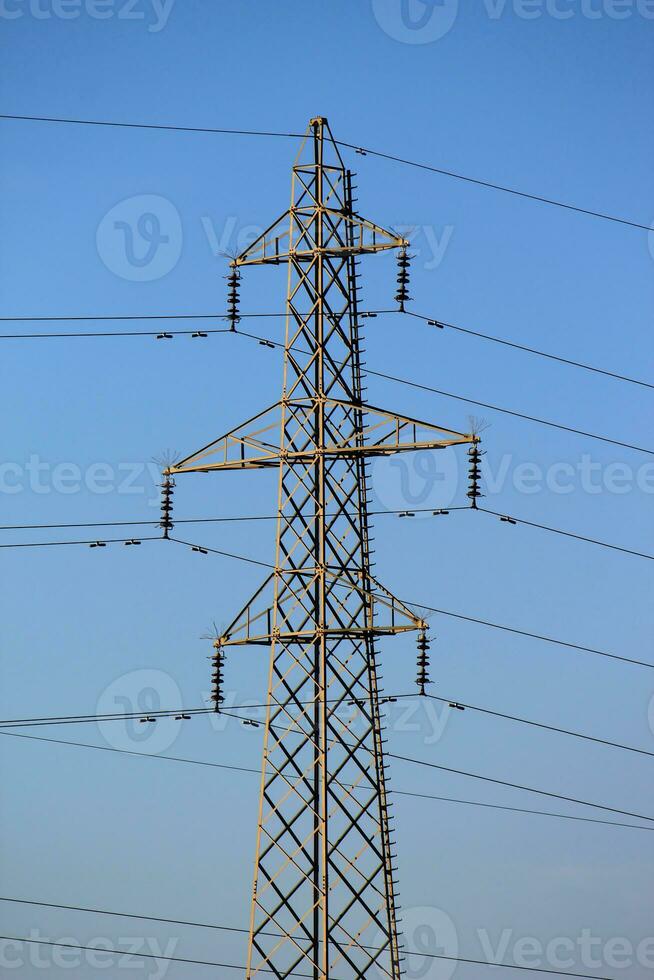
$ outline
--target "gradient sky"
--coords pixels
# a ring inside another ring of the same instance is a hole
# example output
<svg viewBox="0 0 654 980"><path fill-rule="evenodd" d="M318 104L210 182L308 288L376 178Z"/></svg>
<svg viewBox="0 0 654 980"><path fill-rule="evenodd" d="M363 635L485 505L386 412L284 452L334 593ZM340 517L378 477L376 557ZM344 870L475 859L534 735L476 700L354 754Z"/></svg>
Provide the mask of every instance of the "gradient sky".
<svg viewBox="0 0 654 980"><path fill-rule="evenodd" d="M338 138L645 224L652 220L651 16L647 3L424 3L419 0L240 2L65 4L3 0L2 112L14 114L299 132L315 114L326 115ZM224 312L225 262L219 252L241 245L288 207L294 140L102 128L4 120L2 131L2 315L69 316ZM277 399L281 381L281 354L244 338L2 340L0 524L157 519L158 491L151 460L167 448L190 452ZM257 776L3 736L2 896L239 926L247 925L258 793ZM544 205L352 152L346 158L359 173L359 210L382 225L414 228L413 308L453 323L652 382L653 239L641 230ZM265 576L264 569L156 541L140 547L3 550L0 713L4 719L201 705L208 689L207 628L228 623ZM652 833L398 796L395 805L401 895L408 945L432 948L483 960L485 939L513 963L525 938L566 939L577 948L563 969L588 973L580 942L585 933L601 939L597 975L645 980L654 963L619 967L614 939L637 945L652 935ZM650 564L645 560L481 515L458 513L443 519L377 517L377 576L402 598L654 663ZM651 553L654 457L372 377L369 401L464 431L471 413L485 416L488 508ZM441 616L432 620L434 693L654 751L653 671ZM369 368L651 449L651 391L403 317L387 316L366 323ZM450 714L415 703L411 715L392 709L389 747L401 754L642 814L654 814L652 759L469 712ZM243 936L2 903L2 935L74 940L174 944L176 956L242 964ZM198 718L184 726L63 725L20 733L257 768L262 731ZM464 503L465 460L443 455L372 467L376 510ZM177 516L268 515L275 507L274 477L258 473L180 478L175 501ZM395 761L394 789L616 820L617 816ZM266 561L273 555L274 524L262 522L186 526L180 537ZM256 649L231 655L226 684L233 704L262 701L267 657ZM243 311L280 310L285 290L284 270L251 269L243 278ZM416 646L401 638L382 645L387 692L413 690ZM396 269L390 257L364 261L363 301L371 309L391 306ZM55 962L44 947L41 964L24 948L19 977L95 977L118 971ZM86 538L84 531L2 531L2 543ZM449 980L453 967L417 959L410 963L412 980ZM3 324L3 333L87 329L79 322ZM169 980L216 975L214 968L171 964ZM279 340L282 323L259 320L252 329ZM460 965L460 980L483 980L489 969ZM162 975L142 960L119 975Z"/></svg>

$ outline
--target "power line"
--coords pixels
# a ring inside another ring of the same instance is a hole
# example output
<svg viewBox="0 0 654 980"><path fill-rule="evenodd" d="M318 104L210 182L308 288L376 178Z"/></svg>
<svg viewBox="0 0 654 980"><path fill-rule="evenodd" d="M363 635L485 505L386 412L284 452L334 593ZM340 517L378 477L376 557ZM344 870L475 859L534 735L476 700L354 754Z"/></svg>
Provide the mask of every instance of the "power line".
<svg viewBox="0 0 654 980"><path fill-rule="evenodd" d="M383 372L367 368L365 374L403 385L437 394L444 397L470 404L523 420L581 436L608 444L613 445L654 456L654 450L583 430L578 428L532 416L518 411L483 402ZM136 331L138 332L111 332L87 334L2 335L0 339L34 339L41 337L121 336L153 336L155 332ZM284 343L272 341L262 336L241 331L217 330L214 333L230 333L254 339L271 347L284 348ZM180 331L178 333L193 335L194 331Z"/></svg>
<svg viewBox="0 0 654 980"><path fill-rule="evenodd" d="M603 369L534 348L475 330L434 317L421 314L408 310L407 314L421 320L429 323L440 328L448 328L462 334L481 339L515 349L597 374L651 389L654 389L654 384ZM382 312L401 312L396 310Z"/></svg>
<svg viewBox="0 0 654 980"><path fill-rule="evenodd" d="M565 210L639 229L650 231L650 226L621 217L577 206L548 197L527 192L491 181L466 175L371 148L360 146L341 140L334 140L337 146L353 150L361 154L368 155L443 176L477 186ZM304 134L288 132L210 127L197 127L162 124L133 123L118 121L8 114L0 114L0 120L58 123L87 126L180 132L290 139L304 138Z"/></svg>
<svg viewBox="0 0 654 980"><path fill-rule="evenodd" d="M247 967L207 961L183 958L156 954L137 953L126 950L109 950L102 948L44 940L0 936L0 941L31 944L82 951L109 953L168 962L176 962L194 965L213 966L235 970L243 970ZM497 963L481 960L405 950L405 955L412 955L454 962L508 969L567 977L582 978L582 980L615 980L615 978L553 970L549 968L528 967L515 964ZM248 931L229 927L219 927L231 932L248 933ZM290 973L285 976L312 977L313 975L301 973ZM259 971L269 973L276 972L259 966Z"/></svg>
<svg viewBox="0 0 654 980"><path fill-rule="evenodd" d="M492 342L604 376L654 390L654 384L524 345L427 315L417 313L409 310L406 314L440 328L448 328L462 334ZM177 314L60 316L10 316L0 317L0 322L54 322L139 321L211 320L225 319L224 314ZM104 332L39 333L35 334L0 334L0 339L35 339L88 337L118 337L158 336L158 331L114 331ZM286 313L240 313L240 318L284 318ZM396 314L403 312L396 309L371 310L367 315ZM202 330L203 334L235 333L230 328ZM198 331L184 330L171 331L172 336L183 335L197 336Z"/></svg>
<svg viewBox="0 0 654 980"><path fill-rule="evenodd" d="M437 318L405 309L405 314L443 329L447 328L465 335L492 342L597 374L654 390L654 384L521 344ZM131 320L141 321L157 320L166 321L185 320L206 320L225 319L224 314L148 314L148 315L30 316L0 317L0 322L67 322L122 321ZM126 331L122 332L88 332L21 334L0 334L0 339L31 339L127 336L157 336L159 331ZM240 318L284 318L286 313L240 313ZM404 312L396 309L370 310L367 315L398 314ZM230 328L203 330L203 334L235 333ZM197 331L178 331L172 331L173 335L196 335Z"/></svg>
<svg viewBox="0 0 654 980"><path fill-rule="evenodd" d="M432 795L414 792L407 792L393 789L392 794L398 796L409 796L477 807L526 814L553 817L560 819L577 821L617 827L644 830L654 830L651 828L633 824L565 814L515 807L504 805L486 803Z"/></svg>
<svg viewBox="0 0 654 980"><path fill-rule="evenodd" d="M520 717L460 701L460 699L448 698L427 694L427 698L446 704L455 705L459 708L476 712L560 734L646 756L654 757L654 752L605 739L588 735L578 732Z"/></svg>
<svg viewBox="0 0 654 980"><path fill-rule="evenodd" d="M241 718L242 716L232 715L230 710L222 709L219 714L213 706L209 707L168 709L149 711L99 714L56 716L38 717L0 720L0 728L9 728L38 725L137 720L146 717L157 719L164 719L177 716L211 714ZM380 697L380 703L384 703L418 697L416 693ZM250 710L267 708L267 704L245 704L231 706L236 710ZM297 702L306 705L313 705L313 701ZM334 699L327 699L325 703L330 704L334 703Z"/></svg>
<svg viewBox="0 0 654 980"><path fill-rule="evenodd" d="M135 543L135 539L129 538L108 538L101 541L89 540L75 540L40 542L20 542L4 543L0 544L0 549L25 548L56 547L67 546L84 545L92 547L101 547L111 544L130 544ZM149 541L158 541L167 540L160 536L150 536L140 538L138 542ZM242 558L241 560L255 561L252 559L246 559Z"/></svg>
<svg viewBox="0 0 654 980"><path fill-rule="evenodd" d="M478 506L476 512L488 514L512 523L547 531L607 549L654 561L654 555L638 551L558 528L530 521L501 512ZM126 520L122 521L11 525L0 526L0 531L83 529L109 527L159 526L160 520ZM278 520L279 515L237 515L221 517L191 518L175 518L175 525L195 524L257 522L268 522ZM370 516L413 516L419 514L430 514L434 516L443 516L455 512L474 512L470 505L449 507L445 511L428 508L415 508L409 511L405 508L400 510L376 510L368 512ZM40 546L40 542L26 543L33 547ZM44 545L59 543L57 542L45 542ZM233 556L243 560L244 556ZM81 541L82 545L88 541ZM68 544L74 542L62 542Z"/></svg>
<svg viewBox="0 0 654 980"><path fill-rule="evenodd" d="M513 517L509 518L517 524L526 526L550 532L562 536L585 542L611 550L641 558L650 560L654 560L654 555L637 551L596 539L550 526L530 521L520 518ZM477 506L477 510L484 513L506 520L507 515L485 508Z"/></svg>
<svg viewBox="0 0 654 980"><path fill-rule="evenodd" d="M28 735L10 732L0 732L0 736L11 737L29 740L89 749L123 755L174 762L203 767L232 771L237 771L251 774L260 775L260 769L206 761L176 757L160 754L152 754L133 750L121 749L68 740L60 740L42 736Z"/></svg>
<svg viewBox="0 0 654 980"><path fill-rule="evenodd" d="M109 321L129 321L228 320L222 312L212 314L159 314L135 315L11 316L0 317L0 322L86 322ZM125 338L142 337L163 339L160 330L124 330L120 331L96 331L50 332L11 334L0 334L0 340L33 340L46 339L105 338L116 337ZM218 328L205 327L201 329L165 331L168 337L181 336L189 336L193 338L202 338L209 335L230 334L234 336L252 337L247 332L234 330L226 327ZM286 313L239 313L240 319L283 318Z"/></svg>
<svg viewBox="0 0 654 980"><path fill-rule="evenodd" d="M638 551L577 533L531 521L502 512L479 506L473 509L469 506L447 508L443 511L432 508L415 508L411 510L397 510L375 511L368 512L373 516L393 515L408 516L420 514L430 514L435 517L455 511L464 511L468 513L482 513L499 518L504 522L538 529L614 551L649 560L654 560L654 555Z"/></svg>
<svg viewBox="0 0 654 980"><path fill-rule="evenodd" d="M189 314L185 313L167 314L136 314L52 315L36 315L0 316L0 322L84 322L107 321L144 321L197 320L226 320L230 319L223 313L216 313ZM283 312L239 312L240 319L259 318L285 318L287 314ZM229 328L225 328L218 331L209 331L213 333L239 333ZM25 337L30 340L30 335L11 335L13 340ZM74 333L66 336L96 336L96 333L88 335ZM55 336L51 334L37 334L36 337ZM176 331L182 335L191 331ZM151 332L142 332L145 336L151 336ZM397 312L395 311L379 311L383 312Z"/></svg>
<svg viewBox="0 0 654 980"><path fill-rule="evenodd" d="M97 522L63 523L59 524L40 524L8 525L0 526L0 531L17 530L44 530L89 528L137 526L160 526L160 520L146 520L132 520ZM209 517L201 518L175 518L175 524L199 524L267 521L278 520L277 515L243 515L241 516Z"/></svg>
<svg viewBox="0 0 654 980"><path fill-rule="evenodd" d="M567 432L583 436L597 441L630 449L654 456L654 449L650 449L586 431L573 427L532 416L513 410L476 400L407 379L370 369L366 369L367 374L397 383L436 394L524 420Z"/></svg>
<svg viewBox="0 0 654 980"><path fill-rule="evenodd" d="M263 567L274 570L276 566L272 563L266 562L260 560L244 557L244 556L209 547L202 545L202 546L176 538L171 536L168 540L185 546L202 553L211 553Z"/></svg>
<svg viewBox="0 0 654 980"><path fill-rule="evenodd" d="M627 823L580 816L529 809L442 796L413 791L393 789L392 795L464 805L481 808L581 822L653 832L654 828ZM214 763L159 754L153 754L74 741L55 739L43 736L27 735L19 733L0 731L0 736L5 736L60 745L84 748L125 755L151 759L157 759L191 765L235 771L260 776L260 770L252 767L237 766L225 763Z"/></svg>
<svg viewBox="0 0 654 980"><path fill-rule="evenodd" d="M611 812L630 817L654 822L654 817L644 815L582 800L555 793L521 785L478 774L470 773L421 760L392 753L388 753L389 757L405 762L472 778L519 790L557 799ZM222 714L246 721L251 720L231 711L223 711Z"/></svg>
<svg viewBox="0 0 654 980"><path fill-rule="evenodd" d="M608 739L593 736L526 718L468 703L457 698L432 695L425 695L430 699L458 709L464 709L578 739L645 756L654 757L654 752ZM214 708L182 708L174 711L141 712L65 716L29 718L0 721L0 728L27 727L49 725L136 720L145 717L166 719L175 716L205 714L214 713ZM421 696L416 693L404 694L382 695L379 703L386 704L402 700L417 699ZM233 705L233 710L254 710L267 708L267 704ZM306 706L313 705L313 701L297 703ZM333 703L328 699L327 704Z"/></svg>
<svg viewBox="0 0 654 980"><path fill-rule="evenodd" d="M452 618L530 638L566 648L637 666L654 669L654 664L585 645L564 640L519 628L497 623L469 615L431 606L411 600L402 600L406 605ZM199 551L211 552L229 558L255 564L272 569L273 565L245 556L203 547L186 542L181 542L177 539L170 539ZM98 542L88 541L71 541L69 542L36 542L31 545L23 545L1 544L0 548L23 547L35 547L61 544L66 545L91 545ZM126 543L132 539L114 539L119 543ZM159 536L148 540L165 540Z"/></svg>
<svg viewBox="0 0 654 980"><path fill-rule="evenodd" d="M147 717L159 720L173 718L177 716L211 714L215 713L215 709L210 706L205 708L189 708L167 709L162 710L118 713L60 716L13 719L8 719L0 722L0 728L8 728L90 723L102 723L114 721L132 721ZM245 710L251 706L242 706Z"/></svg>
<svg viewBox="0 0 654 980"><path fill-rule="evenodd" d="M112 951L118 955L138 958L203 966L210 966L233 970L246 970L245 966L218 962L144 953L118 949L111 951L101 947L85 946L76 944L24 938L20 937L8 937L0 936L0 941L22 943L89 952L101 952L105 954ZM288 976L296 976L312 980L312 975L293 972ZM261 967L260 971L270 974L276 971Z"/></svg>
<svg viewBox="0 0 654 980"><path fill-rule="evenodd" d="M650 231L651 226L643 224L619 217L569 204L553 199L521 191L510 187L485 180L476 178L397 156L365 147L359 148L354 145L341 141L337 141L338 145L353 149L362 149L366 154L462 181L540 203L640 229Z"/></svg>
<svg viewBox="0 0 654 980"><path fill-rule="evenodd" d="M505 781L490 777L458 770L421 760L392 753L388 753L389 757L408 763L423 766L496 784L557 799L611 812L630 817L654 822L654 817L647 816L566 796ZM248 721L249 719L232 711L223 711L222 714L242 720ZM252 710L252 706L248 706L248 710ZM1 722L0 727L5 727Z"/></svg>
<svg viewBox="0 0 654 980"><path fill-rule="evenodd" d="M397 760L479 780L496 784L519 790L553 798L615 813L622 815L654 822L654 817L635 813L612 807L594 803L575 798L514 783L456 769L425 761L403 756L393 753L388 753L389 757Z"/></svg>
<svg viewBox="0 0 654 980"><path fill-rule="evenodd" d="M121 918L137 919L141 921L158 922L173 925L179 925L248 935L249 930L225 925L140 915L117 912L106 910L92 909L87 907L40 902L4 897L0 896L0 901L16 904L110 916ZM475 963L479 965L500 966L538 972L554 972L558 975L559 971L542 971L532 967L514 967L509 964L496 964L487 961L461 960L461 962ZM421 951L405 950L405 955L418 956L434 959L448 958L440 955ZM278 938L282 934L263 931L261 934L269 937ZM581 976L563 972L562 976Z"/></svg>
<svg viewBox="0 0 654 980"><path fill-rule="evenodd" d="M476 512L488 514L515 525L522 525L542 530L625 554L654 561L654 555L638 551L546 525L511 516L478 506ZM106 539L102 541L80 540L37 542L12 542L0 544L0 548L30 548L81 545L96 547L114 543L133 544L145 541L163 540L161 536L150 536L137 541L133 538ZM0 530L16 530L93 528L123 526L158 526L159 521L128 521L118 522L92 522L61 524L19 525L1 526ZM276 521L279 515L242 515L233 517L176 519L175 524L190 524L261 521ZM245 556L184 541L173 537L167 538L201 553L210 553L272 569L275 565ZM446 511L434 511L430 508L418 508L412 511L398 510L371 511L369 516L414 516L419 513L429 513L440 516L455 511L473 512L469 506L450 508Z"/></svg>
<svg viewBox="0 0 654 980"><path fill-rule="evenodd" d="M518 628L496 623L491 621L464 614L403 600L408 605L412 605L416 608L464 621L507 632L517 635L527 637L566 648L642 667L654 669L654 664L616 654L596 648L558 639L545 635Z"/></svg>
<svg viewBox="0 0 654 980"><path fill-rule="evenodd" d="M0 119L16 121L27 121L57 123L101 127L153 130L228 135L239 135L257 137L285 138L301 139L305 137L304 133L244 129L196 127L165 124L132 123L121 121L94 120L74 118L8 114L0 114Z"/></svg>
<svg viewBox="0 0 654 980"><path fill-rule="evenodd" d="M100 331L53 333L55 332L23 334L0 334L0 340L31 340L44 339L107 338L146 337L150 338L159 336L160 331L144 331ZM204 335L232 333L236 332L226 329L215 329L203 328L201 334L197 331L185 330L167 331L169 337L188 335L192 337Z"/></svg>
<svg viewBox="0 0 654 980"><path fill-rule="evenodd" d="M38 717L0 720L0 728L15 727L36 724L60 724L82 722L97 722L135 720L143 717L160 718L164 719L180 715L217 714L215 707L211 707L166 709L153 711L149 711L97 714ZM266 708L267 704L245 704L231 706L236 710L249 710ZM392 695L394 701L417 697L417 693ZM389 696L381 696L380 703L389 702ZM298 702L304 705L312 705L314 701ZM221 710L220 715L228 715L230 710ZM331 699L327 699L325 703L330 704L335 702Z"/></svg>
<svg viewBox="0 0 654 980"><path fill-rule="evenodd" d="M654 560L654 555L637 551L564 530L514 517L482 507L477 507L475 511L509 520L513 524L536 528L617 552L649 560ZM12 525L0 527L0 531L27 530L85 529L111 527L159 526L160 521L133 521L128 520L119 522L94 522L42 525ZM278 515L246 515L220 518L175 519L175 525L190 524L257 522L277 521ZM0 548L30 548L78 545L97 546L97 541L84 539L80 540L24 542L10 542L0 544ZM263 567L274 568L272 564L233 553L198 545L171 537L167 539L204 552L214 553L236 560L257 564ZM431 508L419 508L411 511L403 510L370 511L369 516L413 516L420 513L441 514ZM134 538L106 538L100 544L133 543ZM467 507L448 508L448 512L459 511L473 512L471 508ZM163 540L161 536L140 537L141 542L146 541Z"/></svg>
<svg viewBox="0 0 654 980"><path fill-rule="evenodd" d="M270 569L275 569L273 564L265 562L245 556L202 545L193 544L173 537L165 538L159 535L138 538L109 538L98 540L93 539L39 542L13 542L0 544L0 549L11 549L51 547L86 546L93 548L102 547L111 544L133 545L153 541L171 541L189 547L194 551L203 554L212 553L228 558Z"/></svg>

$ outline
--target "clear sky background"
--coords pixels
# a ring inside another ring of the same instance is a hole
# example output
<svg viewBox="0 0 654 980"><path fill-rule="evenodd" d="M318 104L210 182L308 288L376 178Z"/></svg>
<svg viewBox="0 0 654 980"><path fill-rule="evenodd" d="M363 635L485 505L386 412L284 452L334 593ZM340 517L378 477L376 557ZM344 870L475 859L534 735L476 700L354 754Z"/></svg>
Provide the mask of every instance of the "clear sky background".
<svg viewBox="0 0 654 980"><path fill-rule="evenodd" d="M315 114L327 115L338 138L649 225L652 219L651 12L645 3L463 4L386 0L211 3L181 0L163 11L144 0L95 8L4 0L0 20L4 41L1 106L4 113L299 132ZM224 250L239 246L288 207L294 140L2 121L2 316L53 316L224 313ZM218 336L200 339L1 340L1 524L157 519L158 489L151 459L167 448L190 452L277 399L281 382L281 354L246 339ZM0 736L2 771L2 896L239 926L247 925L259 784L255 775ZM447 321L652 382L653 249L648 233L351 152L346 158L359 173L359 209L381 225L414 228L413 308ZM165 543L1 551L1 715L4 719L202 705L208 692L207 628L228 623L266 574L263 569ZM401 895L409 945L483 960L485 939L512 963L518 940L565 938L577 947L566 964L537 955L526 962L584 973L583 932L598 936L596 975L645 980L654 965L603 944L621 938L635 947L652 934L652 833L398 796L395 803ZM376 517L377 576L402 598L654 663L651 562L479 514L452 514L448 519ZM494 510L652 553L653 457L371 377L369 401L464 431L470 412L486 417L486 505ZM434 693L654 751L653 670L442 617L432 619ZM653 450L652 391L397 316L367 321L369 368ZM415 705L411 714L392 708L388 746L397 753L638 813L654 815L653 759L471 713ZM243 964L246 944L242 935L2 904L2 935L75 940L175 942L175 956ZM199 717L183 726L71 725L21 733L257 769L262 731ZM420 458L372 468L376 510L465 503L465 458L436 461ZM180 478L175 503L177 516L269 515L275 508L274 477L258 473ZM613 820L625 818L395 761L394 789ZM185 526L181 538L267 561L273 556L274 523ZM226 687L233 703L262 701L267 657L255 649L230 656ZM243 277L243 311L282 309L285 271L252 269ZM413 691L416 646L409 637L382 646L387 693ZM392 306L396 270L391 257L364 260L363 300L368 309ZM1 531L2 543L87 538L85 531ZM40 955L54 978L102 976L102 968L56 964L46 947ZM3 333L88 329L67 320L59 324L2 323ZM449 980L453 968L417 959L408 975ZM10 950L26 980L43 975L32 950ZM170 980L216 974L213 968L171 964ZM278 341L281 321L257 321L252 329ZM488 968L460 965L460 980L484 980ZM143 961L125 972L155 977L155 966ZM123 537L122 527L89 534ZM107 321L90 329L131 328Z"/></svg>

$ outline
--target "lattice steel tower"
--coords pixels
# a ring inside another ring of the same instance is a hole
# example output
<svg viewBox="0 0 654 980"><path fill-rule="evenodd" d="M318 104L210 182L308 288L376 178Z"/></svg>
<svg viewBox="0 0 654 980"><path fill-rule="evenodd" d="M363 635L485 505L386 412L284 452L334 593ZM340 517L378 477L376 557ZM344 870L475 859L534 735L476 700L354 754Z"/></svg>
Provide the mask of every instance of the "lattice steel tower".
<svg viewBox="0 0 654 980"><path fill-rule="evenodd" d="M325 118L312 119L293 170L291 208L232 263L230 314L236 329L240 271L245 265L288 264L287 317L282 401L169 469L167 474L275 467L279 475L276 569L215 644L214 700L218 711L225 648L252 643L270 647L270 669L247 977L308 975L316 980L401 977L401 962L381 723L376 637L416 630L424 643L427 624L380 585L371 574L366 458L475 442L477 437L440 428L367 405L362 396L362 366L357 301L357 256L396 248L405 257L408 242L360 217L353 208L352 175L345 168ZM359 708L355 725L352 704Z"/></svg>

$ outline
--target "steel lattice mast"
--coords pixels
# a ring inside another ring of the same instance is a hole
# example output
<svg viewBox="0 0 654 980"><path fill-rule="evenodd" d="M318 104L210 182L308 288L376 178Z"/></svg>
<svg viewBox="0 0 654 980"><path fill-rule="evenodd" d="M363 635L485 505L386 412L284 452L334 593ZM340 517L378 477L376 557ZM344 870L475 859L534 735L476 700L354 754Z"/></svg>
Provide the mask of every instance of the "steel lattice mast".
<svg viewBox="0 0 654 980"><path fill-rule="evenodd" d="M357 307L357 256L396 248L405 255L408 242L360 217L353 209L352 183L324 117L312 119L293 170L291 208L231 264L232 316L236 325L240 271L245 265L288 264L287 318L282 401L169 469L167 474L275 467L279 474L276 569L215 644L215 703L218 711L225 647L252 644L270 647L270 669L247 977L308 975L318 980L400 977L401 973L375 637L416 630L423 636L428 625L379 584L371 575L366 458L425 448L434 449L476 442L476 437L446 430L370 406L363 401L361 353ZM359 709L353 722L352 704Z"/></svg>

